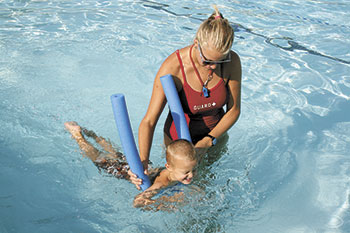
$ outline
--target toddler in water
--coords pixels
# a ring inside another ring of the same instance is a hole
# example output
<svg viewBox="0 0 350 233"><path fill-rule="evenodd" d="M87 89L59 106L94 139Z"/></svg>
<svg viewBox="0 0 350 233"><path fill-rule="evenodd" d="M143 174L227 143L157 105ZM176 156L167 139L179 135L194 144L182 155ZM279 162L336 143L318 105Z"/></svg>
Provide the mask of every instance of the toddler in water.
<svg viewBox="0 0 350 233"><path fill-rule="evenodd" d="M185 184L190 184L193 178L195 168L198 161L193 144L188 141L183 139L172 141L166 148L166 161L165 168L158 168L150 170L149 175L152 185L146 190L135 197L134 202L134 207L146 207L146 206L155 208L157 210L162 209L166 206L162 202L171 202L178 201L178 199L182 194L176 194L172 197L161 197L156 200L150 199L153 197L162 189L169 186L174 185L179 182ZM75 122L66 122L65 127L71 134L78 144L80 148L94 163L99 169L103 169L108 173L120 178L129 180L129 176L127 172L129 168L124 155L114 149L110 142L102 137L97 136L94 132L81 127ZM86 140L84 135L93 139L102 147L105 153L99 150Z"/></svg>

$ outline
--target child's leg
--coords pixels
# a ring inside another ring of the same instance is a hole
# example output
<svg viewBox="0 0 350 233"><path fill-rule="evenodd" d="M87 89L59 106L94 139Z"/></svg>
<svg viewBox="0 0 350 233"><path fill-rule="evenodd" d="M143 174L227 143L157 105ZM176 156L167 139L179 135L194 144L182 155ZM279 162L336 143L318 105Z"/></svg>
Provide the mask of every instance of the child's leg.
<svg viewBox="0 0 350 233"><path fill-rule="evenodd" d="M87 141L84 137L82 133L82 129L77 123L72 121L73 122L66 122L65 125L66 129L72 134L72 136L77 142L80 148L94 163L99 169L102 169L118 178L129 179L127 161L123 162L125 159L121 153L115 151L111 144L103 138L98 136L92 131L87 130L83 129L84 133L87 136L92 137L98 143L102 146L104 150L110 153L108 154L103 153L97 149ZM117 156L120 159L116 159Z"/></svg>
<svg viewBox="0 0 350 233"><path fill-rule="evenodd" d="M67 130L71 133L72 137L76 140L81 150L94 162L101 152L98 150L86 140L83 136L81 132L81 128L76 122L72 121L70 122L65 122L65 124L64 124Z"/></svg>
<svg viewBox="0 0 350 233"><path fill-rule="evenodd" d="M100 136L97 136L93 131L83 128L83 133L87 136L93 138L104 150L110 154L118 155L118 153L113 147L111 143L104 138Z"/></svg>

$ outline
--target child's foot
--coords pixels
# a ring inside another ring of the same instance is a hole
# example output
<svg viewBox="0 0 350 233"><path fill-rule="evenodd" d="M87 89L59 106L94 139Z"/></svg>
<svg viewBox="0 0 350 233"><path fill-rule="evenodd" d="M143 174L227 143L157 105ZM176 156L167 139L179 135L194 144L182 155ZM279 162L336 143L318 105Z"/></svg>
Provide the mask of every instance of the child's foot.
<svg viewBox="0 0 350 233"><path fill-rule="evenodd" d="M68 122L66 122L64 123L65 127L71 134L74 139L81 139L83 137L81 133L81 127L76 123L78 122L72 121Z"/></svg>

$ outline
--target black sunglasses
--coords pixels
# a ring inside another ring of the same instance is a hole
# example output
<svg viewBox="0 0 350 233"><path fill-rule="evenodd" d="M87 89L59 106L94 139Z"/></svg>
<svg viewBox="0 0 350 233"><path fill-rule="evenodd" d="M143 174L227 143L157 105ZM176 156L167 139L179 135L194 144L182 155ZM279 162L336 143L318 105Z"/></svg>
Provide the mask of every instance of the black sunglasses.
<svg viewBox="0 0 350 233"><path fill-rule="evenodd" d="M219 64L224 63L231 62L231 53L229 53L226 59L215 61L206 59L206 58L202 53L202 51L199 43L198 42L198 47L200 54L201 59L204 65L208 65Z"/></svg>

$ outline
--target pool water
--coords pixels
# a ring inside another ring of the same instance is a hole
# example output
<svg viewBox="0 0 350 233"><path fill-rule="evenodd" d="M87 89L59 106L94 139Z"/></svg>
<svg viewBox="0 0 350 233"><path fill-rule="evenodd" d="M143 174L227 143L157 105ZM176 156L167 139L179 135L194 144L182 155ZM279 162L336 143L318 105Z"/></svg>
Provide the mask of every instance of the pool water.
<svg viewBox="0 0 350 233"><path fill-rule="evenodd" d="M53 0L19 1L2 0L0 7L0 232L255 232L350 232L350 23L348 19L350 4L347 0L331 1L261 1L215 1L219 8L235 29L235 40L233 48L241 57L243 71L242 112L240 119L230 131L221 146L213 148L193 185L183 188L186 195L185 204L177 206L177 211L147 212L132 208L133 197L139 193L129 182L116 179L98 170L88 158L83 157L76 144L64 129L63 122L73 120L111 141L118 147L120 143L109 99L112 94L124 92L135 138L138 126L148 106L154 77L160 65L170 53L191 43L198 26L213 11L208 1L104 1L100 0L58 1ZM162 140L162 126L166 116L164 112L155 133L151 159L155 166L163 166L165 161Z"/></svg>

